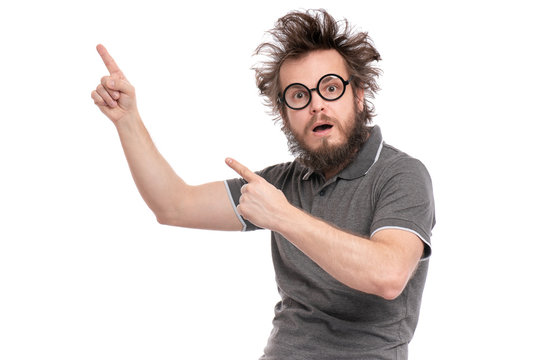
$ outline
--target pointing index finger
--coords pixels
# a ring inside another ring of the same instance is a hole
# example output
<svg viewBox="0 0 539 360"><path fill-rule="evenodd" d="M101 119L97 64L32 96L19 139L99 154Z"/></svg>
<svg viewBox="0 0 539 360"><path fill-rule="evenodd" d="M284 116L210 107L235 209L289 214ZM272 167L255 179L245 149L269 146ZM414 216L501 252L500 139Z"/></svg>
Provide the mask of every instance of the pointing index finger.
<svg viewBox="0 0 539 360"><path fill-rule="evenodd" d="M99 44L96 48L104 63L108 70L111 75L117 74L121 76L123 78L125 78L121 70L107 50L103 45Z"/></svg>
<svg viewBox="0 0 539 360"><path fill-rule="evenodd" d="M251 182L259 178L260 178L260 176L248 169L248 168L237 161L231 158L227 158L226 161L227 165L235 171L248 182Z"/></svg>

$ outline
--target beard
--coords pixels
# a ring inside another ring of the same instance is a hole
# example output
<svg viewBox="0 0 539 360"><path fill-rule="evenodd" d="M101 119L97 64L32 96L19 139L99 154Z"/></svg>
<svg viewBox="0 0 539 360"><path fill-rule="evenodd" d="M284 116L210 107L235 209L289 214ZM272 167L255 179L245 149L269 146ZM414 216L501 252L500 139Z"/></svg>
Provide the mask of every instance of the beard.
<svg viewBox="0 0 539 360"><path fill-rule="evenodd" d="M309 149L302 136L291 129L286 122L282 129L287 138L289 150L292 155L296 157L296 160L313 171L324 172L337 169L342 170L352 161L360 148L367 140L369 133L364 116L355 105L354 119L348 127L344 129L340 122L333 119L324 114L313 116L306 128L307 129L319 119L330 121L333 126L339 128L345 136L345 140L342 144L331 145L325 137L320 144L317 149Z"/></svg>

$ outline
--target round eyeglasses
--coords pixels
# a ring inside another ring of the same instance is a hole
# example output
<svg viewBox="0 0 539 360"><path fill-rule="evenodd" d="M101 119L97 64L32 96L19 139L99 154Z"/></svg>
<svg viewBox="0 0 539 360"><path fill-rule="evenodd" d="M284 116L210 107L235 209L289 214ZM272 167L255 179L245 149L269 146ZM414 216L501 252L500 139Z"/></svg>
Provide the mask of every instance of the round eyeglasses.
<svg viewBox="0 0 539 360"><path fill-rule="evenodd" d="M325 74L318 82L316 88L309 89L308 87L300 83L292 83L286 87L280 100L285 103L288 107L294 110L302 110L310 104L312 97L312 92L316 90L321 98L327 101L334 101L342 97L346 89L346 86L349 85L349 80L345 81L342 77L336 74Z"/></svg>

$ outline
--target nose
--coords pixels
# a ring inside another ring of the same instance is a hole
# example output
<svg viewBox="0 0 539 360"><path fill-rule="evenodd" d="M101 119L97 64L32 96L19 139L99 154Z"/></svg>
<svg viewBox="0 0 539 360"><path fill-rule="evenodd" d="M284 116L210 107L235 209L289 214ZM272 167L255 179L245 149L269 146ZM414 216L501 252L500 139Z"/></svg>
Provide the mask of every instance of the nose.
<svg viewBox="0 0 539 360"><path fill-rule="evenodd" d="M325 100L322 98L320 96L316 91L312 91L311 94L310 113L314 115L325 110Z"/></svg>

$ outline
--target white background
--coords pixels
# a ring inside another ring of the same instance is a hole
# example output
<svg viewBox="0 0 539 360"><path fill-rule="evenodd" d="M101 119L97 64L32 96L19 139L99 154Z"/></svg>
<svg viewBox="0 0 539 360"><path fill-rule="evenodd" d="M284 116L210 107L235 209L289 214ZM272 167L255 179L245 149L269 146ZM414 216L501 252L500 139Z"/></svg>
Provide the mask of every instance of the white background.
<svg viewBox="0 0 539 360"><path fill-rule="evenodd" d="M532 1L493 2L273 1L260 2L189 2L181 6L166 1L22 1L0 7L1 60L0 68L0 359L257 359L261 354L271 328L273 308L278 299L270 256L268 231L244 234L188 230L159 225L141 199L133 183L113 125L94 105L89 95L106 71L94 47L103 42L137 90L140 112L159 149L184 180L193 184L236 177L223 160L231 155L255 170L290 159L283 134L265 110L254 83L252 53L276 19L292 9L325 7L337 18L345 17L360 30L368 31L382 56L382 88L375 101L378 123L387 142L424 161L434 181L438 222L433 233L433 253L419 325L410 347L410 359L529 359L536 355L538 311L537 218L538 190L536 133L539 74L538 27Z"/></svg>

